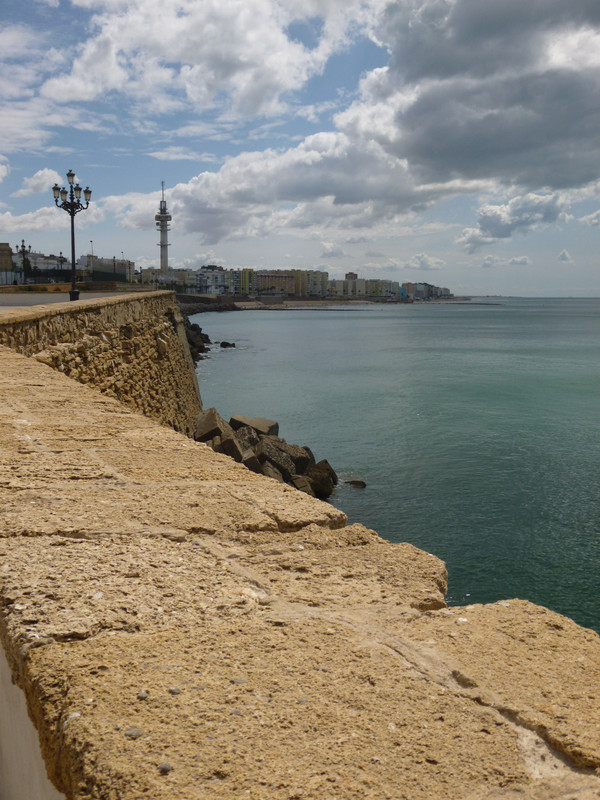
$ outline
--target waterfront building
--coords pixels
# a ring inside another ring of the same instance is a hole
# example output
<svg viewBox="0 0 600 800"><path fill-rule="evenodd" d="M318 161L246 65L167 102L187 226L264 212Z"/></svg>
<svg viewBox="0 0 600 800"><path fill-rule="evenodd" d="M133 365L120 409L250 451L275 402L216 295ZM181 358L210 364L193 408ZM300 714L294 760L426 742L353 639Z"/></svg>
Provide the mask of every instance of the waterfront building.
<svg viewBox="0 0 600 800"><path fill-rule="evenodd" d="M135 262L129 260L124 258L117 259L116 256L108 257L100 257L93 254L86 254L78 259L76 263L78 274L84 275L93 281L100 282L134 282L135 266Z"/></svg>
<svg viewBox="0 0 600 800"><path fill-rule="evenodd" d="M346 279L351 282L349 286L349 290L354 297L365 297L367 294L367 283L366 279L354 278L356 279Z"/></svg>
<svg viewBox="0 0 600 800"><path fill-rule="evenodd" d="M256 294L261 295L288 295L295 295L295 279L293 271L271 270L261 270L255 272L256 288Z"/></svg>
<svg viewBox="0 0 600 800"><path fill-rule="evenodd" d="M295 269L288 270L294 275L294 294L298 297L327 297L329 280L328 273L320 270L307 270Z"/></svg>
<svg viewBox="0 0 600 800"><path fill-rule="evenodd" d="M399 283L395 281L376 279L348 278L343 280L337 279L329 281L329 295L333 297L339 297L357 299L396 299L399 295ZM356 274L354 273L347 273L350 275Z"/></svg>
<svg viewBox="0 0 600 800"><path fill-rule="evenodd" d="M438 287L425 282L417 283L406 282L401 285L405 288L408 299L423 300L427 300L445 298L449 298L453 296L449 289L445 287Z"/></svg>
<svg viewBox="0 0 600 800"><path fill-rule="evenodd" d="M18 280L17 273L19 271L16 263L13 263L13 257L11 245L7 243L0 243L0 285L5 285L12 284L14 280Z"/></svg>
<svg viewBox="0 0 600 800"><path fill-rule="evenodd" d="M329 281L328 294L331 296L340 298L348 296L349 282L345 280L337 279L333 279Z"/></svg>
<svg viewBox="0 0 600 800"><path fill-rule="evenodd" d="M245 268L236 271L238 275L237 287L240 295L250 296L250 295L254 294L255 288L255 273L253 269Z"/></svg>
<svg viewBox="0 0 600 800"><path fill-rule="evenodd" d="M198 272L197 287L199 294L224 295L229 294L230 282L229 270L225 270L222 266L212 265L203 265Z"/></svg>

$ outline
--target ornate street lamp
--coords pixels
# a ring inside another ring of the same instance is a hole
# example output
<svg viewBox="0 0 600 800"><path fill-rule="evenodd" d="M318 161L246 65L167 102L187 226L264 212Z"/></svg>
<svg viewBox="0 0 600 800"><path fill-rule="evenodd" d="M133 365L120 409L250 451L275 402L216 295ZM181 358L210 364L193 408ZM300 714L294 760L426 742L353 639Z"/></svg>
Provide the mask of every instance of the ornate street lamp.
<svg viewBox="0 0 600 800"><path fill-rule="evenodd" d="M22 270L23 280L29 276L31 269L29 260L27 257L30 252L31 254L31 245L26 247L24 239L22 239L21 246L16 245L15 249L17 253L20 253L22 261Z"/></svg>
<svg viewBox="0 0 600 800"><path fill-rule="evenodd" d="M75 173L70 169L67 175L69 187L69 191L64 187L60 188L58 184L54 185L52 190L56 206L68 212L71 220L71 281L70 300L75 301L79 299L79 291L76 284L75 247L74 218L76 214L88 208L91 197L91 190L87 186L83 192L85 205L81 203L82 187L78 184L74 184Z"/></svg>

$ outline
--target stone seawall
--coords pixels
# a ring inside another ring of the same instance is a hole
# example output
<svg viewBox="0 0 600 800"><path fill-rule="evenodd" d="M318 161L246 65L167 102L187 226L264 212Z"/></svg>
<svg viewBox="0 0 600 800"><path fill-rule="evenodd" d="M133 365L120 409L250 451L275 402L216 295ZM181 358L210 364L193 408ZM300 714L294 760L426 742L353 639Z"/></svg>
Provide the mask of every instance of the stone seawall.
<svg viewBox="0 0 600 800"><path fill-rule="evenodd" d="M446 571L441 560L406 543L389 544L330 505L263 476L149 418L44 364L55 345L49 337L38 350L48 323L42 313L39 332L16 329L34 359L0 345L0 655L8 662L0 672L0 800L235 800L598 800L600 793L600 636L557 614L519 599L450 609L445 605ZM36 732L30 736L7 678L19 687ZM169 363L160 354L145 358L149 370ZM169 301L152 315L141 307L157 328ZM89 320L102 340L100 321L92 315Z"/></svg>
<svg viewBox="0 0 600 800"><path fill-rule="evenodd" d="M182 316L172 292L153 292L142 295L129 295L20 309L5 309L0 318L0 343L50 366L79 381L88 384L153 419L189 436L193 436L194 421L201 409L201 399L185 334Z"/></svg>

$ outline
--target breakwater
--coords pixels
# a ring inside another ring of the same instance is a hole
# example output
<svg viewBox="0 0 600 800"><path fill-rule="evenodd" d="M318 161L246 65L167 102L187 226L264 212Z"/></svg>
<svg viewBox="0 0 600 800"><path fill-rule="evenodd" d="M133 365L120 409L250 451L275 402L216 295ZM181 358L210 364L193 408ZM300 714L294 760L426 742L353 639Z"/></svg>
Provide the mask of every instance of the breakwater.
<svg viewBox="0 0 600 800"><path fill-rule="evenodd" d="M0 776L2 800L64 796L71 800L211 799L249 796L265 800L381 798L503 800L598 796L600 759L599 636L546 609L515 599L449 609L445 607L446 570L442 561L408 544L391 544L323 502L256 473L36 359L0 345L0 441L3 513L0 530L0 636L10 675L26 701L53 790L20 791L34 757L2 764L15 774ZM4 685L0 686L0 754L22 728L5 714Z"/></svg>

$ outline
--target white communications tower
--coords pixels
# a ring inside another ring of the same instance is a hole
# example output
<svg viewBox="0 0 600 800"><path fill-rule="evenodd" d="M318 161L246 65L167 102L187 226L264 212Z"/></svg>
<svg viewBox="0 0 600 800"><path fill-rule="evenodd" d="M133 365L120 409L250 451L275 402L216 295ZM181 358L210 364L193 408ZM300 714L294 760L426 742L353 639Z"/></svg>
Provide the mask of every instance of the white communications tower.
<svg viewBox="0 0 600 800"><path fill-rule="evenodd" d="M169 223L172 218L167 210L167 206L164 194L164 181L162 181L162 198L159 205L159 210L155 217L156 223L156 227L160 232L160 273L168 273L168 232L170 228Z"/></svg>

